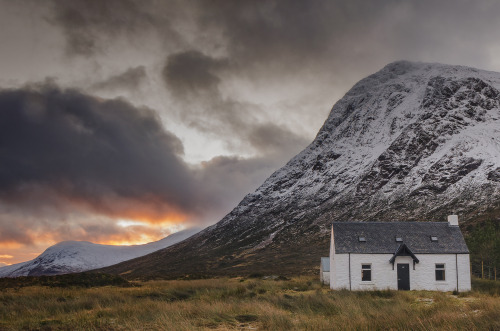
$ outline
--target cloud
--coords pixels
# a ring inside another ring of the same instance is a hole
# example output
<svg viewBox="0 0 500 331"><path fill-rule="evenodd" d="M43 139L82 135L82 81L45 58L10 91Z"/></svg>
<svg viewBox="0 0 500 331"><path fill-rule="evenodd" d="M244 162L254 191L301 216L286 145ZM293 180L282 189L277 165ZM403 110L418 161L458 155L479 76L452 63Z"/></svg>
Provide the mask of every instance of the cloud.
<svg viewBox="0 0 500 331"><path fill-rule="evenodd" d="M27 245L33 243L33 239L27 234L19 224L16 224L9 219L9 223L3 224L6 220L2 222L2 230L0 234L0 244L22 244Z"/></svg>
<svg viewBox="0 0 500 331"><path fill-rule="evenodd" d="M243 64L258 63L263 65L281 63L290 66L290 58L303 58L308 54L314 55L316 59L332 46L328 42L336 38L333 29L346 22L346 18L342 18L347 12L345 2L341 1L325 1L303 2L271 1L265 3L247 2L240 3L220 1L211 4L200 2L201 9L198 21L201 25L223 30L225 35L229 54ZM367 11L361 7L356 9L362 13Z"/></svg>
<svg viewBox="0 0 500 331"><path fill-rule="evenodd" d="M162 73L165 84L169 88L172 97L176 100L180 118L188 125L200 131L224 140L229 148L241 148L252 149L259 155L265 155L278 150L292 150L296 152L307 144L307 139L293 132L284 125L278 125L270 122L265 118L262 109L259 105L225 96L220 84L225 71L229 71L231 66L228 59L213 57L196 50L191 50L170 55L167 59Z"/></svg>
<svg viewBox="0 0 500 331"><path fill-rule="evenodd" d="M272 82L299 77L309 82L316 76L317 88L323 83L339 83L332 75L340 76L351 85L358 79L390 62L401 59L468 64L475 62L490 64L496 61L494 39L499 24L494 20L500 10L500 4L492 1L406 1L384 0L375 2L367 0L341 0L295 1L273 0L264 2L246 1L144 1L54 0L49 21L61 28L66 40L67 54L93 56L108 46L128 39L127 47L142 47L148 44L161 44L168 54L197 49L206 54L216 54L231 61L233 71L253 80Z"/></svg>
<svg viewBox="0 0 500 331"><path fill-rule="evenodd" d="M94 213L90 213L69 205L64 213L50 208L39 210L32 210L27 206L20 208L11 205L7 206L0 201L0 225L2 229L0 233L0 245L3 254L12 256L9 260L0 258L1 262L16 263L32 259L38 255L49 246L61 241L72 240L82 240L96 243L122 245L139 244L158 240L178 230L178 226L170 227L165 224L151 224L135 221L131 226L125 226L116 219ZM5 213L5 209L10 209L10 213Z"/></svg>
<svg viewBox="0 0 500 331"><path fill-rule="evenodd" d="M189 165L182 160L183 146L180 140L162 125L155 110L134 106L122 99L100 99L73 89L60 89L52 80L29 85L21 89L0 90L0 241L1 245L35 245L40 242L54 242L62 240L86 240L104 243L137 242L138 238L154 240L167 233L169 226L183 224L190 225L211 224L226 213L295 152L286 146L305 143L299 138L276 125L253 125L246 131L248 140L262 151L263 155L248 158L219 156L199 165ZM132 220L140 222L123 228L119 220ZM264 146L267 139L270 146Z"/></svg>
<svg viewBox="0 0 500 331"><path fill-rule="evenodd" d="M202 162L201 166L195 174L200 182L204 184L200 189L207 190L206 193L216 196L219 209L226 212L222 216L236 206L243 198L247 194L256 189L269 176L277 169L283 165L283 155L272 156L268 155L247 158L232 156L218 156L208 161Z"/></svg>
<svg viewBox="0 0 500 331"><path fill-rule="evenodd" d="M40 243L51 244L66 240L82 240L103 243L113 243L128 242L133 243L151 241L158 239L170 233L154 225L147 224L125 227L119 226L115 219L100 215L96 213L90 214L84 211L78 212L78 207L67 205L68 209L64 213L60 211L56 212L52 209L32 210L30 205L24 205L22 210L14 208L11 204L9 218L3 218L0 222L2 229L0 236L0 245L4 248L3 253L8 248L15 249L20 247L33 247ZM6 208L5 204L0 204L0 211ZM12 256L17 254L8 253Z"/></svg>
<svg viewBox="0 0 500 331"><path fill-rule="evenodd" d="M297 2L274 0L264 2L242 1L118 1L54 0L50 21L62 30L71 53L95 56L105 45L116 45L115 53L108 54L110 58L120 54L120 50L144 48L148 55L152 45L163 45L154 49L160 57L166 58L163 68L157 68L176 104L161 109L166 117L174 115L191 129L223 143L228 152L241 155L260 154L262 145L254 139L248 142L247 137L271 124L276 124L282 129L299 137L311 137L321 124L331 104L359 79L379 69L389 62L402 59L468 64L487 66L496 61L495 31L499 27L495 19L500 5L490 1L411 1L324 0ZM292 107L276 107L285 102Z"/></svg>
<svg viewBox="0 0 500 331"><path fill-rule="evenodd" d="M129 90L133 91L138 89L143 82L147 79L147 75L145 66L139 66L135 67L129 68L127 70L119 74L110 77L102 81L93 84L90 88L92 90Z"/></svg>
<svg viewBox="0 0 500 331"><path fill-rule="evenodd" d="M139 40L146 35L156 33L167 39L169 44L177 44L180 37L171 27L170 21L175 11L165 3L158 12L158 2L147 0L139 2L131 0L111 0L107 1L93 0L52 0L53 14L48 20L54 24L61 27L66 39L66 54L70 56L79 56L90 57L104 52L107 46L123 37ZM173 6L173 2L168 5Z"/></svg>
<svg viewBox="0 0 500 331"><path fill-rule="evenodd" d="M275 0L263 2L247 1L234 2L228 1L112 1L54 0L50 21L64 32L68 53L101 59L97 55L107 55L101 50L111 45L116 47L109 57L119 55L120 50L143 49L149 54L152 47L162 57L167 58L162 69L158 70L176 104L160 110L168 116L174 115L191 129L197 130L208 139L220 140L230 153L241 154L260 153L258 147L245 140L251 131L258 131L257 126L275 124L299 136L311 138L322 122L329 107L358 80L379 69L389 62L402 59L468 64L495 62L496 58L494 18L500 6L489 1L470 2L464 1L418 2L386 0L376 2L363 0L343 1L339 0L294 2ZM283 108L275 106L285 101L293 107Z"/></svg>
<svg viewBox="0 0 500 331"><path fill-rule="evenodd" d="M191 209L192 199L198 199L186 165L182 160L183 146L178 138L163 127L154 111L144 108L136 108L122 99L100 100L73 90L63 90L51 85L20 90L6 90L0 92L0 198L11 203L24 203L26 199L38 198L47 201L46 192L53 201L61 200L65 203L78 204L108 215L116 215L142 212L152 219L170 213L197 212ZM130 207L132 201L141 202Z"/></svg>
<svg viewBox="0 0 500 331"><path fill-rule="evenodd" d="M211 57L197 50L191 50L172 54L168 57L162 73L167 86L177 94L188 97L192 94L215 93L221 80L217 75L217 71L228 66L227 59L219 59Z"/></svg>
<svg viewBox="0 0 500 331"><path fill-rule="evenodd" d="M33 258L21 252L29 247L40 249L61 240L85 240L101 243L137 243L160 239L182 224L199 224L206 220L201 216L205 210L211 210L212 198L199 194L198 183L190 167L182 160L183 146L178 138L163 127L156 112L147 108L136 107L121 99L106 100L94 97L73 89L61 89L52 82L48 81L18 89L0 90L0 226L0 245L4 254L15 255L18 263L19 256ZM129 219L137 222L129 226L120 225L119 221Z"/></svg>
<svg viewBox="0 0 500 331"><path fill-rule="evenodd" d="M266 69L273 68L272 73L281 72L292 69L300 71L305 68L317 70L324 66L340 68L343 63L357 61L363 59L372 63L388 57L405 58L413 54L419 57L435 56L443 52L452 58L456 55L448 48L461 49L471 54L478 52L464 49L469 45L489 40L494 35L490 24L483 24L498 14L500 4L490 1L480 1L472 3L467 1L417 1L419 2L386 0L374 2L365 0L335 1L324 0L309 2L292 2L279 0L263 2L229 2L223 1L199 2L200 8L197 20L200 26L209 31L223 31L229 57L247 65L252 65ZM465 37L474 35L479 38L474 40ZM457 37L461 40L461 44L456 44ZM386 63L392 60L382 60Z"/></svg>

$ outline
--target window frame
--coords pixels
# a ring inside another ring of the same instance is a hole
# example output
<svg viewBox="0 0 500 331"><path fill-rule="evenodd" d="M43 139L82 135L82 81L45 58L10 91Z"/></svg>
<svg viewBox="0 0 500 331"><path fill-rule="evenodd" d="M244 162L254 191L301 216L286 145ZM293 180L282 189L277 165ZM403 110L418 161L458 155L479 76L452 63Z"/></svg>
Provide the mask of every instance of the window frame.
<svg viewBox="0 0 500 331"><path fill-rule="evenodd" d="M372 264L370 263L362 263L361 266L361 282L362 282L366 283L374 281L372 279ZM369 271L368 272L369 279L365 280L363 279L364 277L364 273L365 271ZM369 268L364 268L366 266Z"/></svg>
<svg viewBox="0 0 500 331"><path fill-rule="evenodd" d="M446 264L444 263L435 263L435 281L439 282L443 282L446 281ZM438 279L438 272L442 272L442 279ZM438 267L438 266L442 266L443 267Z"/></svg>

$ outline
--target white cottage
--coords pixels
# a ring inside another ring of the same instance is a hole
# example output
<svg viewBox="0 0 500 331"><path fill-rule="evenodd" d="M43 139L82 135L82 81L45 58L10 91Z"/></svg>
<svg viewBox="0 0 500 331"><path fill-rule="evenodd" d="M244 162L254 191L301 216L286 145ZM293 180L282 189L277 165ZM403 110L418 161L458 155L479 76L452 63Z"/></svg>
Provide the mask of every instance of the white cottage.
<svg viewBox="0 0 500 331"><path fill-rule="evenodd" d="M458 219L456 215L448 216L448 222L332 222L330 256L330 288L335 289L366 290L387 289L410 290L467 291L471 289L469 252L458 224Z"/></svg>

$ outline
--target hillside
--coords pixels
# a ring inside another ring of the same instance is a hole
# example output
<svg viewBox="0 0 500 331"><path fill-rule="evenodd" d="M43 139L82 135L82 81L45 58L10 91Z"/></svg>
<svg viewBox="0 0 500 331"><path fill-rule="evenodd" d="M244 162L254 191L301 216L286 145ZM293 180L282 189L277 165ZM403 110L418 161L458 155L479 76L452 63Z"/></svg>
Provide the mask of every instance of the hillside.
<svg viewBox="0 0 500 331"><path fill-rule="evenodd" d="M331 221L397 221L413 220L444 221L447 214L458 213L464 223L500 207L500 74L466 67L402 61L390 64L378 72L360 81L336 104L312 143L264 182L254 193L249 194L221 221L183 242L152 254L107 268L102 271L121 274L129 278L172 278L184 276L227 275L258 273L292 274L314 272L320 257L328 254L328 232Z"/></svg>

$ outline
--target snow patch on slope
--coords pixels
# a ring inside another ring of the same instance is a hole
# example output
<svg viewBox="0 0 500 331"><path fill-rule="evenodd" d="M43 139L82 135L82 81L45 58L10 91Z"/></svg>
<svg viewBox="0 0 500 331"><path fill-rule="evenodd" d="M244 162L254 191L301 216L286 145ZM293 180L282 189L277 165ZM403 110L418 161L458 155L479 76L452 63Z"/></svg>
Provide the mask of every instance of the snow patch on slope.
<svg viewBox="0 0 500 331"><path fill-rule="evenodd" d="M232 235L225 242L246 241L243 237L262 236L252 245L242 247L249 252L264 248L280 238L282 230L300 220L312 220L326 233L330 221L422 219L424 215L431 218L437 217L435 211L446 213L446 209L466 213L472 201L483 209L500 196L500 187L494 182L500 182L500 74L461 66L400 61L388 65L378 72L360 81L340 100L335 104L328 118L312 143L266 180L255 192L250 194L229 214L220 222L207 230L223 245L224 231Z"/></svg>

